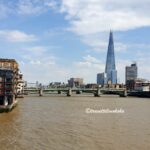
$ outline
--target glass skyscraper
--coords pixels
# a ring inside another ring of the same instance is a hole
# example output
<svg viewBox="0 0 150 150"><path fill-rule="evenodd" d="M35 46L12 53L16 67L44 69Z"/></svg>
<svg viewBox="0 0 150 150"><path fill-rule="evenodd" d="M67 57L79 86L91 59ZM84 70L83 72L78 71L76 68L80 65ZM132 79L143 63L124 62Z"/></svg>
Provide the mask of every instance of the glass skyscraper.
<svg viewBox="0 0 150 150"><path fill-rule="evenodd" d="M109 40L108 49L106 63L105 71L106 75L106 82L112 84L117 84L117 73L115 63L115 59L114 48L113 33L111 30L110 33Z"/></svg>
<svg viewBox="0 0 150 150"><path fill-rule="evenodd" d="M105 85L106 83L106 73L98 73L97 76L97 84L101 85Z"/></svg>

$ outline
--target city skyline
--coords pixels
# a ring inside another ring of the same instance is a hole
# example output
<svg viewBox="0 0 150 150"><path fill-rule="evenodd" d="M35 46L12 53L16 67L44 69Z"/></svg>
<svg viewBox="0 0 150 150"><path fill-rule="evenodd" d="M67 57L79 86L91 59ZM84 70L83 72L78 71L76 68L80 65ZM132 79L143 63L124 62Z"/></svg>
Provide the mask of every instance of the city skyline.
<svg viewBox="0 0 150 150"><path fill-rule="evenodd" d="M105 70L106 57L108 41L108 35L111 28L115 34L115 46L116 66L119 82L125 82L125 67L129 65L135 60L137 63L139 76L150 80L149 76L150 72L149 66L150 62L149 58L150 56L150 45L149 40L150 30L149 1L129 1L121 2L117 0L110 2L106 1L102 2L98 0L93 1L91 0L86 1L74 0L69 1L63 0L56 1L52 0L30 0L26 1L14 0L13 2L1 0L0 3L1 12L0 17L1 24L0 25L0 41L1 45L0 49L2 58L15 58L19 63L21 71L24 75L24 79L30 82L38 81L44 83L48 83L54 81L66 82L71 77L76 77L83 78L86 83L96 83L96 74Z"/></svg>

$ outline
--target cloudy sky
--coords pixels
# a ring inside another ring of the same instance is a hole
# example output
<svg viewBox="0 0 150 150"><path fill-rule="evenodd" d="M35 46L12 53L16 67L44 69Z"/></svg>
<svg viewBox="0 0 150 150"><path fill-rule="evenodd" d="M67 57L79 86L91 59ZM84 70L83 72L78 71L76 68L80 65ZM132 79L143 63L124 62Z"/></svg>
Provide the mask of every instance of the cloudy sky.
<svg viewBox="0 0 150 150"><path fill-rule="evenodd" d="M116 61L116 65L118 73L118 82L124 82L125 78L125 66L130 64L136 60L138 67L138 77L150 79L150 8L149 10L150 0L128 0L124 1L118 0L12 0L0 0L0 49L2 58L15 58L19 63L21 72L24 74L24 80L31 82L36 82L37 80L43 83L47 83L57 81L67 82L70 77L83 77L85 82L96 83L96 74L104 71L108 44L109 32L111 28L114 33L114 38Z"/></svg>

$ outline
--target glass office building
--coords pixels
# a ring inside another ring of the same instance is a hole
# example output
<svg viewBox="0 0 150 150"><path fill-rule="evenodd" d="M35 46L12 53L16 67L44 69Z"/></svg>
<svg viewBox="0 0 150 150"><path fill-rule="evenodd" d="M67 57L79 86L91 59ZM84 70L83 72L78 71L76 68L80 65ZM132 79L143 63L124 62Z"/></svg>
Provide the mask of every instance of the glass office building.
<svg viewBox="0 0 150 150"><path fill-rule="evenodd" d="M98 73L97 76L97 84L100 85L105 85L106 83L106 73Z"/></svg>
<svg viewBox="0 0 150 150"><path fill-rule="evenodd" d="M108 49L106 63L105 72L107 76L106 82L112 84L117 84L117 72L115 64L115 59L114 48L113 33L111 30L110 33L109 40Z"/></svg>

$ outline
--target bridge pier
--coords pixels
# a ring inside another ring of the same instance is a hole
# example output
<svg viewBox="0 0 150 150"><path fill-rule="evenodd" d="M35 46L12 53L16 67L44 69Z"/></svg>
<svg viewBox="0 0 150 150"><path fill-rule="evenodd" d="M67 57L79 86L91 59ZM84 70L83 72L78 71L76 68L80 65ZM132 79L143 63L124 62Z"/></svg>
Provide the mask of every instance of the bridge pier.
<svg viewBox="0 0 150 150"><path fill-rule="evenodd" d="M99 88L98 88L96 92L97 93L94 93L95 98L96 97L100 97L101 96L101 92Z"/></svg>
<svg viewBox="0 0 150 150"><path fill-rule="evenodd" d="M75 94L81 94L83 92L79 90L75 92L77 93Z"/></svg>
<svg viewBox="0 0 150 150"><path fill-rule="evenodd" d="M70 87L69 90L67 92L67 96L71 96L72 95L72 91Z"/></svg>
<svg viewBox="0 0 150 150"><path fill-rule="evenodd" d="M43 89L39 89L39 96L43 96Z"/></svg>
<svg viewBox="0 0 150 150"><path fill-rule="evenodd" d="M118 95L121 97L127 97L127 91L125 90L123 91Z"/></svg>
<svg viewBox="0 0 150 150"><path fill-rule="evenodd" d="M61 94L62 93L59 89L58 92L58 94Z"/></svg>

